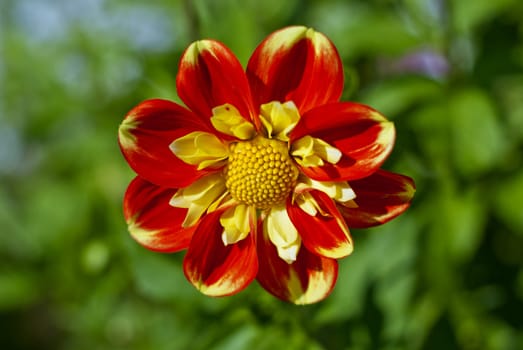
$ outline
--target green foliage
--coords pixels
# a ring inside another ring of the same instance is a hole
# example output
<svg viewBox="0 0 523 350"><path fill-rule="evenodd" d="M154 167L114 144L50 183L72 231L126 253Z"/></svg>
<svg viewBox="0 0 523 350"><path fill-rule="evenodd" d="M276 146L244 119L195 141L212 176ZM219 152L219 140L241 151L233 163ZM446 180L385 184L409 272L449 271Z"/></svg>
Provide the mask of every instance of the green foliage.
<svg viewBox="0 0 523 350"><path fill-rule="evenodd" d="M5 0L0 5L0 347L7 349L254 349L523 349L523 85L523 7L520 1L459 0L351 1L208 0L143 2L128 0L65 1ZM254 284L238 295L219 299L202 296L185 280L181 267L183 253L168 255L146 251L128 236L121 210L121 198L132 175L117 147L117 128L126 112L143 99L156 97L177 100L174 82L179 56L191 41L208 36L225 42L245 64L259 40L271 32L289 24L303 24L324 32L334 41L347 69L345 99L370 104L394 121L398 133L396 147L385 167L414 177L418 190L411 208L397 220L375 229L353 232L356 248L353 255L341 261L338 284L330 297L317 305L299 307L278 301Z"/></svg>

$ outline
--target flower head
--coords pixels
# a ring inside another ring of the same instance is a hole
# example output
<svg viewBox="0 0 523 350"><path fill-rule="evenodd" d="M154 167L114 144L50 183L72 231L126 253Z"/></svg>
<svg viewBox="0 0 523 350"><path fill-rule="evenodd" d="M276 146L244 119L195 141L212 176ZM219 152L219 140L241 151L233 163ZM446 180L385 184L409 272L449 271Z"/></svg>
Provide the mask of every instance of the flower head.
<svg viewBox="0 0 523 350"><path fill-rule="evenodd" d="M414 183L410 178L379 169L393 148L395 133L394 125L372 108L361 104L339 101L343 87L342 63L336 49L329 39L322 34L306 27L294 26L275 31L257 47L244 70L232 52L220 42L209 40L198 41L190 45L182 56L176 81L178 94L187 107L165 100L155 99L142 102L128 113L119 129L119 143L126 160L138 175L130 184L124 198L124 214L132 237L142 245L154 251L173 252L188 249L183 265L186 278L202 293L212 296L223 296L239 292L255 279L268 291L280 299L299 304L313 303L325 298L335 285L338 269L337 260L352 253L354 245L348 227L367 227L384 223L406 210L414 193Z"/></svg>

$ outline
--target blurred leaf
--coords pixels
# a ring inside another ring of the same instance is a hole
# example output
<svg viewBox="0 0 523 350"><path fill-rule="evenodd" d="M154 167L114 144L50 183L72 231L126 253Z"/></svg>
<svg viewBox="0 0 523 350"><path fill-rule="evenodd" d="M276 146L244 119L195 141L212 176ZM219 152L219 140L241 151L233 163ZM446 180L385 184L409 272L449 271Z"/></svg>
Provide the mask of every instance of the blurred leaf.
<svg viewBox="0 0 523 350"><path fill-rule="evenodd" d="M39 296L38 289L38 282L34 275L30 273L22 271L14 271L8 272L2 271L0 274L0 311L13 309L29 305L37 300Z"/></svg>
<svg viewBox="0 0 523 350"><path fill-rule="evenodd" d="M190 300L191 296L196 296L198 292L192 286L184 277L183 271L180 263L175 260L173 255L161 254L149 251L132 241L128 244L131 264L137 289L145 296L154 300L162 301L185 300Z"/></svg>
<svg viewBox="0 0 523 350"><path fill-rule="evenodd" d="M519 269L518 276L516 282L516 292L519 299L523 301L523 267Z"/></svg>
<svg viewBox="0 0 523 350"><path fill-rule="evenodd" d="M523 236L523 170L520 170L519 172L495 184L494 191L494 200L493 207L498 217L517 234Z"/></svg>
<svg viewBox="0 0 523 350"><path fill-rule="evenodd" d="M472 258L479 246L485 232L487 216L486 211L487 208L483 200L484 192L481 188L467 191L463 193L457 193L455 196L444 199L449 201L443 204L446 212L445 214L448 225L440 228L446 232L450 251L448 252L460 263L466 262Z"/></svg>
<svg viewBox="0 0 523 350"><path fill-rule="evenodd" d="M446 2L428 0L404 0L405 7L405 11L409 15L409 19L412 19L416 25L416 29L422 31L427 39L430 39L442 37L447 29L445 24L446 8L445 9Z"/></svg>
<svg viewBox="0 0 523 350"><path fill-rule="evenodd" d="M256 14L249 11L249 7L243 6L240 0L226 0L218 2L206 0L198 0L193 2L198 16L201 20L200 36L204 38L212 38L220 41L226 44L235 54L245 66L258 40L256 22L251 20ZM216 14L219 14L220 21L228 24L225 26L216 26Z"/></svg>
<svg viewBox="0 0 523 350"><path fill-rule="evenodd" d="M506 9L518 0L499 0L495 1L485 0L451 0L450 4L453 16L452 17L455 28L459 32L467 32L472 30L476 27L491 19Z"/></svg>
<svg viewBox="0 0 523 350"><path fill-rule="evenodd" d="M426 176L433 180L438 179L442 176L446 176L449 170L449 156L450 152L449 141L448 108L441 99L434 102L426 103L410 115L409 121L415 138L416 144L419 145L419 153L422 161L424 161Z"/></svg>
<svg viewBox="0 0 523 350"><path fill-rule="evenodd" d="M362 92L361 102L369 105L378 110L391 119L398 117L408 109L415 105L438 97L442 90L442 86L436 82L427 79L417 78L407 78L401 79L383 81L375 85L366 91Z"/></svg>
<svg viewBox="0 0 523 350"><path fill-rule="evenodd" d="M495 97L500 100L503 110L503 114L506 115L508 131L509 134L517 139L521 142L523 141L523 75L519 74L517 75L511 75L500 78L497 79L496 86L496 92ZM520 49L522 60L522 67L523 65L523 48Z"/></svg>
<svg viewBox="0 0 523 350"><path fill-rule="evenodd" d="M5 234L0 234L0 252L6 256L14 256L20 260L32 256L33 249L27 249L27 247L34 247L34 243L27 234L21 222L20 215L20 209L15 200L10 196L6 190L6 187L0 187L0 226Z"/></svg>
<svg viewBox="0 0 523 350"><path fill-rule="evenodd" d="M365 298L365 294L369 282L368 275L369 271L368 262L368 256L365 252L365 242L355 250L353 254L344 260L340 261L339 274L337 283L331 295L323 302L323 306L319 311L314 321L320 325L337 322L354 317L362 312L364 306L362 302ZM343 308L339 307L344 304Z"/></svg>
<svg viewBox="0 0 523 350"><path fill-rule="evenodd" d="M276 328L273 324L259 331L257 336L249 345L248 349L257 350L287 349L290 350L322 350L322 347L315 341L307 336L301 329L295 328L288 329L280 328Z"/></svg>
<svg viewBox="0 0 523 350"><path fill-rule="evenodd" d="M353 233L356 247L354 253L341 262L337 285L329 298L324 301L324 306L319 311L315 320L319 325L355 317L361 312L364 305L363 302L367 297L366 293L370 285L377 281L388 285L391 278L395 278L403 273L408 265L414 260L416 252L415 247L417 231L415 223L405 218L399 218L381 227L369 230L370 232L357 231ZM341 309L339 305L345 305ZM362 235L369 235L363 238Z"/></svg>
<svg viewBox="0 0 523 350"><path fill-rule="evenodd" d="M415 265L417 257L416 242L420 231L413 217L414 213L410 211L408 216L403 216L387 224L372 234L371 241L380 246L380 250L374 251L373 262L374 266L370 269L377 275L376 302L383 314L385 319L382 334L384 338L400 338L404 331L409 318L409 313L415 287L415 277L410 267Z"/></svg>
<svg viewBox="0 0 523 350"><path fill-rule="evenodd" d="M456 168L465 176L473 176L478 175L491 169L502 161L507 149L506 136L492 101L483 91L473 88L460 90L453 93L449 102L449 118L452 134L452 154Z"/></svg>
<svg viewBox="0 0 523 350"><path fill-rule="evenodd" d="M254 326L249 324L245 324L237 329L232 333L226 334L220 342L211 348L213 350L246 349L256 349L256 345L253 341L260 331Z"/></svg>
<svg viewBox="0 0 523 350"><path fill-rule="evenodd" d="M383 330L383 337L386 339L393 339L400 338L405 331L410 315L410 308L415 286L415 276L408 271L401 271L392 275L386 279L382 279L378 287L376 296L377 302L384 314L385 320Z"/></svg>
<svg viewBox="0 0 523 350"><path fill-rule="evenodd" d="M435 197L429 205L431 209L426 212L432 222L429 244L433 244L432 250L435 255L430 263L439 273L446 274L446 278L452 279L457 271L449 272L444 270L449 266L457 267L469 261L475 253L479 246L483 237L486 224L486 203L483 199L486 192L480 188L476 188L460 190L456 189L452 183L446 183L443 187L439 188Z"/></svg>
<svg viewBox="0 0 523 350"><path fill-rule="evenodd" d="M109 247L104 242L100 241L91 241L84 248L82 252L82 259L81 259L84 270L89 273L94 274L99 273L107 264L109 260Z"/></svg>
<svg viewBox="0 0 523 350"><path fill-rule="evenodd" d="M409 48L418 44L420 40L409 29L398 14L388 9L380 9L363 2L333 1L315 2L308 10L309 21L313 26L329 35L331 39L343 55L352 59L365 55L398 54Z"/></svg>
<svg viewBox="0 0 523 350"><path fill-rule="evenodd" d="M412 349L420 349L422 344L423 344L436 323L440 318L443 311L442 309L442 305L430 295L423 295L414 302L409 314L409 318L405 332L405 336Z"/></svg>
<svg viewBox="0 0 523 350"><path fill-rule="evenodd" d="M489 350L493 350L504 349L513 350L520 349L523 344L523 340L521 332L517 332L509 323L502 321L491 321L486 328L487 346L486 348Z"/></svg>

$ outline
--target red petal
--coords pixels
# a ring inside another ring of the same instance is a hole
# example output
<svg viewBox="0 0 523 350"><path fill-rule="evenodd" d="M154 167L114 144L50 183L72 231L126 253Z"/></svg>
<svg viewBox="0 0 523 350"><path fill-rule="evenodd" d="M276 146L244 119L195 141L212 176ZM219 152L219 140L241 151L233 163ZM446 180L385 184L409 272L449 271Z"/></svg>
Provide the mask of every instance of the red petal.
<svg viewBox="0 0 523 350"><path fill-rule="evenodd" d="M305 27L294 26L282 29L271 34L257 47L249 61L247 68L247 73L256 105L274 101L286 102L292 99L302 114L314 107L338 100L341 95L343 87L343 69L340 57L335 47L329 39L322 34Z"/></svg>
<svg viewBox="0 0 523 350"><path fill-rule="evenodd" d="M206 215L199 224L184 260L184 271L187 278L195 287L203 293L210 296L224 296L237 293L245 288L255 277L258 269L258 265L253 233L249 234L246 238L236 243L225 246L221 238L223 228L219 221L220 216L224 210L219 210Z"/></svg>
<svg viewBox="0 0 523 350"><path fill-rule="evenodd" d="M129 227L130 234L139 243L149 249L154 251L169 252L174 252L182 250L188 247L193 234L194 228L182 228L181 225L186 215L187 209L176 208L169 205L169 201L177 189L162 188L146 181L137 176L130 184L125 194L123 206L124 210L124 216Z"/></svg>
<svg viewBox="0 0 523 350"><path fill-rule="evenodd" d="M279 257L276 248L272 243L267 235L262 230L260 225L257 245L259 260L259 268L257 279L262 287L275 296L283 300L298 304L311 304L322 300L330 294L337 280L338 266L336 260L322 257L311 253L302 246L295 262L289 264Z"/></svg>
<svg viewBox="0 0 523 350"><path fill-rule="evenodd" d="M357 208L350 208L339 205L339 209L346 220L349 227L361 228L379 225L387 222L404 212L409 206L415 192L415 185L413 180L406 176L381 170L379 170L367 178L350 182L351 187L355 191L356 195L355 201L358 206Z"/></svg>
<svg viewBox="0 0 523 350"><path fill-rule="evenodd" d="M327 215L323 215L319 212L314 216L309 215L296 205L289 200L287 204L287 211L291 220L297 229L306 248L313 253L319 255L329 258L338 259L350 255L353 250L353 242L346 224L334 202L328 195L323 192L311 189L310 193L322 210Z"/></svg>
<svg viewBox="0 0 523 350"><path fill-rule="evenodd" d="M206 119L212 116L212 108L228 103L234 105L248 121L257 116L253 108L249 85L246 76L240 63L231 51L221 43L213 40L202 40L194 43L186 49L180 61L179 70L176 81L179 96L190 109Z"/></svg>
<svg viewBox="0 0 523 350"><path fill-rule="evenodd" d="M322 139L342 152L342 157L339 162L334 165L326 162L324 166L318 167L300 167L302 172L313 179L321 181L344 181L358 179L368 176L377 170L384 162L392 150L395 139L395 126L376 111L369 107L361 104L345 102L346 103L334 103L316 108L303 115L300 121L291 134L291 142L307 135Z"/></svg>
<svg viewBox="0 0 523 350"><path fill-rule="evenodd" d="M119 142L121 150L132 169L140 176L160 186L179 188L187 186L200 177L208 173L207 171L197 171L195 166L187 164L176 157L168 147L174 140L191 132L199 130L212 132L209 126L190 111L170 101L157 99L144 101L129 112L120 126L119 131Z"/></svg>

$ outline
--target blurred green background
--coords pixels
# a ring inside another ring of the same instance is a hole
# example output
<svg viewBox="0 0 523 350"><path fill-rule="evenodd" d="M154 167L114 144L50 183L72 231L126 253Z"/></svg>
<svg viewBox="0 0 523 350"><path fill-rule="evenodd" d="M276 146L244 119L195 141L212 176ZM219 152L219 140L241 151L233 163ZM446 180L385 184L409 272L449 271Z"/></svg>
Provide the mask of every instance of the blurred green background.
<svg viewBox="0 0 523 350"><path fill-rule="evenodd" d="M345 1L251 0L197 1L165 0L0 0L0 349L216 349L523 349L523 2L516 0L397 0ZM398 136L395 151L384 167L414 177L418 190L412 206L401 218L381 227L364 231L353 230L356 252L341 262L338 283L331 297L316 305L300 307L283 303L263 291L256 283L234 297L214 299L200 295L185 279L180 265L184 254L162 255L142 249L128 236L121 210L122 195L133 176L117 147L117 127L128 110L144 99L156 97L177 100L174 80L180 55L192 40L208 37L224 41L245 64L254 48L268 33L290 24L309 25L329 36L338 48L347 72L344 99L370 104L395 122Z"/></svg>

